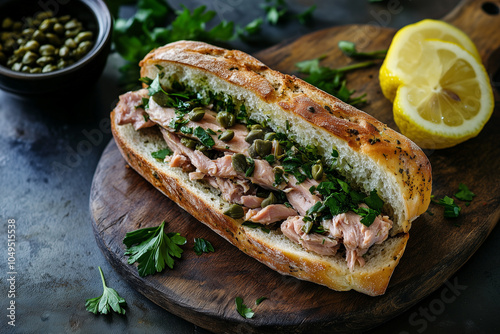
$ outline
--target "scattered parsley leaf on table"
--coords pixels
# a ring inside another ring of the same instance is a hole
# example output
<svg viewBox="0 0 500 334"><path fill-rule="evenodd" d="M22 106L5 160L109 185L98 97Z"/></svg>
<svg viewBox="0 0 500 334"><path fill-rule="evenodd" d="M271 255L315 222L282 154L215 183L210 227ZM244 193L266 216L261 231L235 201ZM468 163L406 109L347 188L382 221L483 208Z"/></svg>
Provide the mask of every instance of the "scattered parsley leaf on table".
<svg viewBox="0 0 500 334"><path fill-rule="evenodd" d="M124 298L120 297L118 293L114 289L107 287L105 281L102 270L98 267L100 274L103 286L103 294L100 296L95 298L87 299L85 305L87 310L95 314L99 313L102 314L108 314L109 311L112 310L117 313L121 314L125 314L126 310L121 307L126 305L126 302Z"/></svg>
<svg viewBox="0 0 500 334"><path fill-rule="evenodd" d="M243 305L243 301L241 297L236 297L235 302L238 313L243 317L247 319L251 319L254 315L254 312L244 304Z"/></svg>
<svg viewBox="0 0 500 334"><path fill-rule="evenodd" d="M202 238L194 238L194 250L197 255L201 255L203 253L215 252L215 251L212 245L209 241Z"/></svg>
<svg viewBox="0 0 500 334"><path fill-rule="evenodd" d="M432 199L433 203L440 205L444 207L444 217L449 218L455 218L459 216L461 210L460 206L457 205L452 198L446 196L438 201Z"/></svg>
<svg viewBox="0 0 500 334"><path fill-rule="evenodd" d="M463 201L467 201L469 202L473 200L473 196L474 198L476 195L468 189L468 188L465 184L461 183L459 185L459 191L453 195L458 199Z"/></svg>
<svg viewBox="0 0 500 334"><path fill-rule="evenodd" d="M386 55L388 50L380 50L368 52L359 52L357 51L355 43L348 41L339 41L338 46L345 55L354 59L384 59Z"/></svg>
<svg viewBox="0 0 500 334"><path fill-rule="evenodd" d="M179 233L164 233L165 220L161 225L157 227L145 228L127 233L123 241L127 248L124 254L129 256L128 263L131 264L138 262L138 273L142 277L160 272L167 266L172 269L174 265L174 261L173 257L180 258L183 251L179 246L186 244L186 238L182 237Z"/></svg>
<svg viewBox="0 0 500 334"><path fill-rule="evenodd" d="M258 305L265 300L268 299L267 297L263 296L259 298L255 301L255 305Z"/></svg>

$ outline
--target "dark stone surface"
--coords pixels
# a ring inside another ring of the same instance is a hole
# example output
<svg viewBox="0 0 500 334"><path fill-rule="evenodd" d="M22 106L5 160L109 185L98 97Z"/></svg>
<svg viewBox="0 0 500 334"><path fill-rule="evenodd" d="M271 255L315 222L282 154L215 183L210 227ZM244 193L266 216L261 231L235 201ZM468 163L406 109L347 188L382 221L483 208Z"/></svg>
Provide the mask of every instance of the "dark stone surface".
<svg viewBox="0 0 500 334"><path fill-rule="evenodd" d="M91 181L102 151L110 139L108 114L117 101L119 56L111 55L104 73L95 88L79 93L69 101L60 96L50 96L43 102L17 98L0 91L0 211L3 260L1 266L0 301L1 316L0 333L13 333L208 333L203 330L163 310L132 289L112 269L98 249L92 230L88 204ZM500 308L500 261L497 255L500 242L500 231L497 227L470 260L441 288L395 319L375 329L371 333L441 333L445 332L474 333L494 333ZM293 20L279 27L267 27L250 45L235 41L232 46L251 52L321 28L348 23L369 23L397 27L425 18L441 18L454 7L458 1L388 1L370 4L367 0L335 1L316 1L318 7L314 14L315 22L312 26L301 26ZM101 295L102 289L97 266L102 266L108 284L119 292L128 302L127 315L95 316L84 309L85 299ZM205 3L209 9L217 10L219 18L244 24L261 15L260 1L230 0L204 1L183 1L189 9ZM6 298L9 290L7 259L7 219L16 219L15 299ZM16 300L15 327L7 325L9 300ZM292 9L298 14L313 2L304 0L289 1ZM181 1L170 1L173 7L180 8Z"/></svg>

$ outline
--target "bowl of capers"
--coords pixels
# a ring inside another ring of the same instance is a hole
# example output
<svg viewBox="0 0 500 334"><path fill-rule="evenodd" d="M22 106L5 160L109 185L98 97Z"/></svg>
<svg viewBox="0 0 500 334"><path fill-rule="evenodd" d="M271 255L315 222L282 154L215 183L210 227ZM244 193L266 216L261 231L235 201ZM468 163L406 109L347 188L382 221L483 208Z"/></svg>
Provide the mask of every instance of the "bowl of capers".
<svg viewBox="0 0 500 334"><path fill-rule="evenodd" d="M25 0L0 0L0 89L16 94L45 96L52 92L72 92L92 86L102 73L110 50L112 27L112 19L109 11L103 0L55 0L47 1Z"/></svg>

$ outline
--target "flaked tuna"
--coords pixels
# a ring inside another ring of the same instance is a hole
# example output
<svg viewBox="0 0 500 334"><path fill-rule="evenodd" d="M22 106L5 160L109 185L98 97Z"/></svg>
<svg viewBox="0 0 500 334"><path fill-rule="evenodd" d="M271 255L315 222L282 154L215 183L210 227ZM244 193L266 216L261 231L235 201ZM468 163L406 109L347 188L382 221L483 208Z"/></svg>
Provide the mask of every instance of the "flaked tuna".
<svg viewBox="0 0 500 334"><path fill-rule="evenodd" d="M282 204L273 204L269 205L262 209L252 209L247 212L245 219L254 222L264 224L269 224L286 219L290 216L294 216L298 213L292 208L290 208Z"/></svg>
<svg viewBox="0 0 500 334"><path fill-rule="evenodd" d="M119 125L129 124L129 123L133 125L135 130L143 128L150 127L157 125L152 121L147 119L147 115L144 109L138 106L142 105L142 98L148 98L148 91L145 89L140 89L142 90L132 92L128 92L124 94L119 97L119 102L115 110L117 117Z"/></svg>

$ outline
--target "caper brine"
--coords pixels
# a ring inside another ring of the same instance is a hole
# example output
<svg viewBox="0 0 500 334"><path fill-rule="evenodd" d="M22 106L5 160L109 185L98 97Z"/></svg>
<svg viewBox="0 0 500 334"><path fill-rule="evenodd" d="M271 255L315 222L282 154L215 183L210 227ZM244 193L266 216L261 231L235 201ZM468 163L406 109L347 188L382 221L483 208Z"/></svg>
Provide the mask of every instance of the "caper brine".
<svg viewBox="0 0 500 334"><path fill-rule="evenodd" d="M52 11L39 12L35 17L26 17L16 22L8 16L1 21L0 32L0 65L6 66L15 71L22 71L28 73L45 73L66 67L85 56L93 47L94 34L84 28L79 20L68 15L56 17Z"/></svg>

